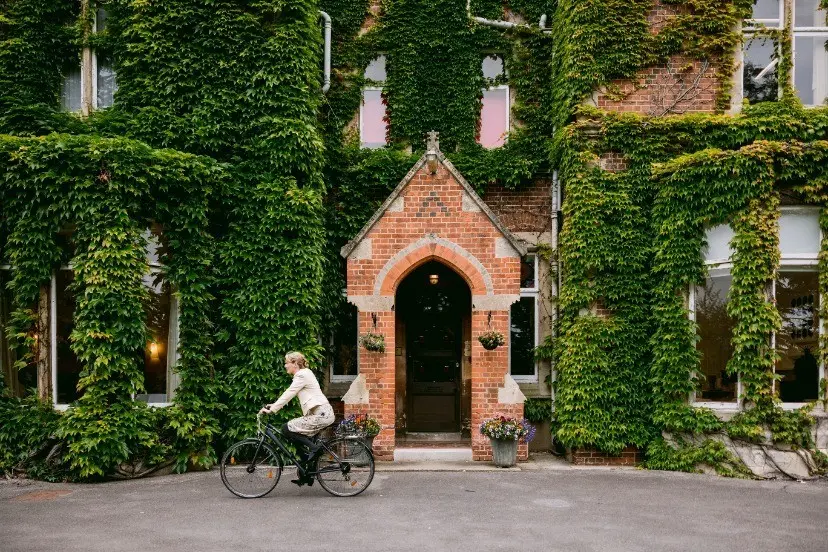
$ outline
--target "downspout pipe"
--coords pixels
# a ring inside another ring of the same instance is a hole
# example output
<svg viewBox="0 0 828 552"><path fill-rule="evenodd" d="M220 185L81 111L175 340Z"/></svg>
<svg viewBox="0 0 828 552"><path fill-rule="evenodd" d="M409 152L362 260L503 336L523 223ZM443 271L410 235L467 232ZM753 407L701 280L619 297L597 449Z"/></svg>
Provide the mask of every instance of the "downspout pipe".
<svg viewBox="0 0 828 552"><path fill-rule="evenodd" d="M324 80L322 89L322 93L325 94L330 88L331 76L331 45L332 23L331 17L325 12L320 10L319 13L324 20Z"/></svg>

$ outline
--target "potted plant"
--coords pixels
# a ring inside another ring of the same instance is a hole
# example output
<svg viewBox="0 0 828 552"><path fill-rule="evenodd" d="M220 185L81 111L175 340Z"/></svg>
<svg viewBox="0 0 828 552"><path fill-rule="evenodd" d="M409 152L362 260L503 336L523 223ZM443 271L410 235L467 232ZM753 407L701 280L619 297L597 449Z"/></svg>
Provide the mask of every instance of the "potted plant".
<svg viewBox="0 0 828 552"><path fill-rule="evenodd" d="M385 351L385 344L384 335L370 332L369 332L360 337L360 343L369 351L381 353Z"/></svg>
<svg viewBox="0 0 828 552"><path fill-rule="evenodd" d="M510 467L516 463L518 442L522 438L528 443L534 436L536 428L525 419L521 420L511 417L498 416L486 419L481 423L480 430L481 434L490 438L494 464L499 467Z"/></svg>
<svg viewBox="0 0 828 552"><path fill-rule="evenodd" d="M478 340L486 350L493 350L500 346L505 344L505 338L503 334L494 330L488 330L478 336Z"/></svg>
<svg viewBox="0 0 828 552"><path fill-rule="evenodd" d="M362 439L369 448L372 448L374 437L380 432L381 426L377 420L364 414L351 414L340 422L336 429L336 434L345 437L356 437Z"/></svg>

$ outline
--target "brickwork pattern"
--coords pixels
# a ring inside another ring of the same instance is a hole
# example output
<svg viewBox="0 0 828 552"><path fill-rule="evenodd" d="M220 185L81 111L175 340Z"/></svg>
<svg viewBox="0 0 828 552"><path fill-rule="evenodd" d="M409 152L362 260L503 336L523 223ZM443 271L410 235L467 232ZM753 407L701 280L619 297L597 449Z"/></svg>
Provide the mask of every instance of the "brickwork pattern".
<svg viewBox="0 0 828 552"><path fill-rule="evenodd" d="M551 193L552 183L548 180L534 180L532 184L519 190L510 190L498 185L489 185L483 198L504 226L512 232L534 232L541 233L549 230L551 222Z"/></svg>
<svg viewBox="0 0 828 552"><path fill-rule="evenodd" d="M716 98L719 86L712 65L681 55L676 55L671 58L667 64L642 69L634 80L618 80L612 83L620 89L623 99L611 98L605 90L596 94L596 105L602 109L618 112L631 112L659 116L672 113L683 113L696 112L707 113L715 111ZM665 4L658 0L648 15L651 33L656 34L675 17L688 9L684 6Z"/></svg>
<svg viewBox="0 0 828 552"><path fill-rule="evenodd" d="M386 210L362 239L371 241L371 255L366 258L352 254L347 263L347 291L349 296L370 296L378 289L380 296L393 298L398 286L411 271L429 260L437 260L455 270L468 284L472 294L472 303L494 296L519 296L520 258L516 252L498 257L497 241L504 236L482 210L463 209L463 197L466 192L444 165L440 164L435 174L430 174L424 164L401 192L403 203L402 210ZM502 404L498 402L498 388L503 386L508 367L508 346L486 352L476 337L489 328L489 315L491 311L491 327L509 336L508 310L472 310L471 404L472 446L474 460L492 459L488 439L479 434L479 426L484 418L500 414L523 417L523 404ZM395 444L395 311L375 312L377 319L375 328L371 312L359 312L359 330L361 335L369 331L384 334L387 351L381 354L360 349L360 374L364 375L369 394L369 405L345 404L345 414L366 413L379 420L382 430L374 441L374 452L378 459L392 460ZM411 245L430 236L439 237L412 249ZM526 444L520 444L520 459L528 456Z"/></svg>
<svg viewBox="0 0 828 552"><path fill-rule="evenodd" d="M571 451L571 460L573 464L578 465L605 466L633 466L644 460L640 452L635 446L628 446L617 456L610 455L592 448L577 448Z"/></svg>

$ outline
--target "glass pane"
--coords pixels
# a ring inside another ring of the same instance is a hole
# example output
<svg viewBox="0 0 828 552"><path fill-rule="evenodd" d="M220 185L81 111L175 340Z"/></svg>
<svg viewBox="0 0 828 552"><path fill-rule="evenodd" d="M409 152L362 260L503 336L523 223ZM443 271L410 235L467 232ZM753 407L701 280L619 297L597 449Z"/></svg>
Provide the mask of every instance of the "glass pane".
<svg viewBox="0 0 828 552"><path fill-rule="evenodd" d="M726 225L719 225L709 228L706 233L707 248L703 252L703 257L706 262L721 262L729 260L733 252L731 248L730 243L734 236L734 234L730 226Z"/></svg>
<svg viewBox="0 0 828 552"><path fill-rule="evenodd" d="M357 376L357 309L355 305L347 303L344 308L340 311L338 331L334 334L332 356L333 375L338 376Z"/></svg>
<svg viewBox="0 0 828 552"><path fill-rule="evenodd" d="M785 402L801 402L818 399L819 351L819 314L820 302L817 272L804 272L780 271L776 284L776 301L782 320L782 329L777 333L776 342L777 351L781 357L776 364L776 371L783 379L777 383L780 399Z"/></svg>
<svg viewBox="0 0 828 552"><path fill-rule="evenodd" d="M826 42L828 42L828 35L812 36L797 35L794 39L794 62L795 88L800 99L804 105L823 105L828 97L828 52L826 52Z"/></svg>
<svg viewBox="0 0 828 552"><path fill-rule="evenodd" d="M534 358L535 336L535 297L521 297L519 301L511 306L510 329L510 341L511 375L535 376L535 362Z"/></svg>
<svg viewBox="0 0 828 552"><path fill-rule="evenodd" d="M502 58L498 55L491 55L484 58L482 64L482 70L484 78L489 79L495 79L504 74L504 63Z"/></svg>
<svg viewBox="0 0 828 552"><path fill-rule="evenodd" d="M367 66L364 74L365 78L377 82L384 82L386 79L386 55L380 55L372 60Z"/></svg>
<svg viewBox="0 0 828 552"><path fill-rule="evenodd" d="M764 37L748 38L744 46L743 55L743 96L752 103L767 101L775 101L778 97L778 75L776 67L766 70L777 57L776 43L771 39Z"/></svg>
<svg viewBox="0 0 828 552"><path fill-rule="evenodd" d="M819 9L820 0L795 0L794 17L794 27L828 27L828 23L826 23L826 11Z"/></svg>
<svg viewBox="0 0 828 552"><path fill-rule="evenodd" d="M780 15L780 5L779 7L780 0L754 0L754 3L752 13L752 19L771 20L778 20Z"/></svg>
<svg viewBox="0 0 828 552"><path fill-rule="evenodd" d="M79 112L81 109L81 71L80 64L78 61L78 65L68 68L64 73L64 78L61 90L61 106L63 110L71 112Z"/></svg>
<svg viewBox="0 0 828 552"><path fill-rule="evenodd" d="M107 108L112 106L114 98L114 94L117 89L117 85L114 71L111 64L110 60L104 57L98 57L97 68L97 108L102 109Z"/></svg>
<svg viewBox="0 0 828 552"><path fill-rule="evenodd" d="M532 289L536 288L535 273L535 269L536 255L527 255L521 259L521 281L520 286L521 288Z"/></svg>
<svg viewBox="0 0 828 552"><path fill-rule="evenodd" d="M98 8L96 11L96 32L102 32L106 29L107 21L108 16L106 10L103 8Z"/></svg>
<svg viewBox="0 0 828 552"><path fill-rule="evenodd" d="M817 209L787 210L783 209L780 217L779 226L780 249L782 256L799 255L817 256L820 250L820 238L819 215Z"/></svg>
<svg viewBox="0 0 828 552"><path fill-rule="evenodd" d="M369 148L379 148L386 145L387 123L385 119L386 115L386 107L383 99L381 90L364 90L361 115L361 141L362 147Z"/></svg>
<svg viewBox="0 0 828 552"><path fill-rule="evenodd" d="M145 394L137 394L135 399L153 403L168 402L168 355L170 322L171 292L169 284L160 272L153 272L144 276L144 283L149 291L145 305L145 311L147 319L148 339L144 352L144 376Z"/></svg>
<svg viewBox="0 0 828 552"><path fill-rule="evenodd" d="M483 90L481 117L481 121L480 136L478 141L484 148L493 148L502 146L505 142L505 138L508 131L508 89L503 88Z"/></svg>
<svg viewBox="0 0 828 552"><path fill-rule="evenodd" d="M695 310L699 339L697 347L701 354L699 391L695 400L702 401L735 401L737 392L737 378L726 374L726 365L732 354L731 337L734 323L726 311L727 294L731 285L731 275L709 277L703 286L696 287Z"/></svg>
<svg viewBox="0 0 828 552"><path fill-rule="evenodd" d="M57 362L57 404L68 404L80 398L82 393L78 392L77 386L82 368L81 363L71 348L70 335L74 328L75 295L68 287L74 282L74 275L72 271L66 270L58 270L56 274L56 320L57 332L56 336Z"/></svg>

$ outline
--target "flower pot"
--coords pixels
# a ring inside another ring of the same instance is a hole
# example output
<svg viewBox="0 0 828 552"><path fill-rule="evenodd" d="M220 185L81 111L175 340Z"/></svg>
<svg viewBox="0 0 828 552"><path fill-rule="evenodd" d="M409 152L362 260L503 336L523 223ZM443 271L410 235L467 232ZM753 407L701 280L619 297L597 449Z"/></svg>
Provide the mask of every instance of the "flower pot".
<svg viewBox="0 0 828 552"><path fill-rule="evenodd" d="M493 457L493 463L499 467L510 467L516 464L517 459L518 439L510 439L506 440L502 439L490 439Z"/></svg>
<svg viewBox="0 0 828 552"><path fill-rule="evenodd" d="M368 437L366 436L361 438L365 445L372 451L373 451L373 443L375 436Z"/></svg>

